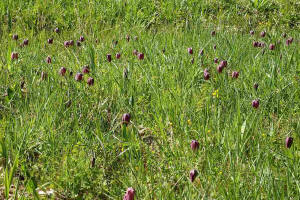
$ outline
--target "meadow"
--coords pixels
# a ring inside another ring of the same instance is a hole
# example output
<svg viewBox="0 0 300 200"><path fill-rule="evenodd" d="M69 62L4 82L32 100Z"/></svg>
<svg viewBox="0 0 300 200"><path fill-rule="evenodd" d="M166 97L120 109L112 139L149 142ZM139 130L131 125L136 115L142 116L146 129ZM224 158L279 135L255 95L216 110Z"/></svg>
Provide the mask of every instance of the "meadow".
<svg viewBox="0 0 300 200"><path fill-rule="evenodd" d="M261 0L244 1L216 0L199 1L159 0L148 1L136 0L73 1L69 0L10 0L0 2L0 179L0 199L121 199L125 200L142 199L300 199L300 74L299 21L300 5L297 1Z"/></svg>

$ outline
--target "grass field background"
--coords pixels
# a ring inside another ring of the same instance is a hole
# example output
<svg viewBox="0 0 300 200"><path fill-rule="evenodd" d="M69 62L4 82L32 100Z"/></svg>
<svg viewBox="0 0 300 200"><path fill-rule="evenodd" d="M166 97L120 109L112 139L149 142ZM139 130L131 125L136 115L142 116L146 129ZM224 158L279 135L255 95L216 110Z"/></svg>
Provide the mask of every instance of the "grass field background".
<svg viewBox="0 0 300 200"><path fill-rule="evenodd" d="M11 1L0 1L0 70L0 199L122 199L128 187L132 187L136 190L135 199L300 199L300 87L299 20L300 4L296 1L208 1L157 1L128 0L122 1L77 1L41 0ZM89 65L90 73L85 75L80 83L73 78L85 65ZM215 58L229 62L221 74L216 71L218 64L213 62ZM121 123L123 113L130 113L131 121L127 126ZM191 140L199 140L199 150L193 151L190 146ZM286 136L295 138L291 149L285 146ZM189 174L193 168L199 172L194 182L190 181ZM133 53L133 49L145 54L145 60L139 60ZM265 47L253 47L253 41L265 42ZM74 40L75 45L70 47L63 46L66 40ZM88 77L94 77L95 83L91 87L87 83ZM11 60L11 52L18 52L18 60ZM75 46L80 36L85 38L80 47ZM67 71L64 77L58 73L63 65ZM208 81L203 78L206 68L211 75ZM260 104L256 110L252 105L252 101L258 99ZM238 79L232 78L232 71L239 71ZM20 45L26 37L29 41L28 46ZM286 39L293 37L293 42L286 46ZM112 62L107 61L106 54L112 54ZM12 39L13 34L18 34L18 41ZM48 38L53 38L53 44L46 43ZM260 37L261 31L266 31L266 37ZM52 63L46 63L47 56L51 57ZM122 54L120 59L114 58L118 52ZM188 54L188 48L193 48L193 54ZM276 45L274 50L269 49L270 44ZM42 73L48 73L45 79L41 78ZM59 33L53 32L56 27L60 29ZM254 29L254 36L248 33ZM210 35L212 31L216 32L215 36ZM128 34L131 41L125 40ZM252 86L258 84L257 90Z"/></svg>

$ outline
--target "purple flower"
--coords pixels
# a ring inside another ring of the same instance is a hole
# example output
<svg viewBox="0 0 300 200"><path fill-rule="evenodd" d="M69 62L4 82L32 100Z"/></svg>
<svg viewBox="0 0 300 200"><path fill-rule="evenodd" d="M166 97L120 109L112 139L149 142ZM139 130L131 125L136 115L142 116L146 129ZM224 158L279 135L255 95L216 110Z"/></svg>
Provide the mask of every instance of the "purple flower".
<svg viewBox="0 0 300 200"><path fill-rule="evenodd" d="M260 34L261 37L265 37L266 33L265 31L262 31Z"/></svg>
<svg viewBox="0 0 300 200"><path fill-rule="evenodd" d="M141 60L145 59L144 58L144 54L143 53L139 53L138 55L138 59Z"/></svg>
<svg viewBox="0 0 300 200"><path fill-rule="evenodd" d="M217 67L217 71L218 73L222 73L222 72L224 68L220 63Z"/></svg>
<svg viewBox="0 0 300 200"><path fill-rule="evenodd" d="M59 34L60 30L59 28L55 28L54 30L57 34L58 32Z"/></svg>
<svg viewBox="0 0 300 200"><path fill-rule="evenodd" d="M87 81L87 83L90 87L91 86L94 84L94 79L91 77L89 77Z"/></svg>
<svg viewBox="0 0 300 200"><path fill-rule="evenodd" d="M50 56L47 56L46 61L48 64L52 63L52 60Z"/></svg>
<svg viewBox="0 0 300 200"><path fill-rule="evenodd" d="M16 52L12 52L11 54L11 58L12 60L17 59L18 59L18 53Z"/></svg>
<svg viewBox="0 0 300 200"><path fill-rule="evenodd" d="M123 113L122 119L122 123L126 125L130 123L130 119L131 117L129 113L125 113L124 115Z"/></svg>
<svg viewBox="0 0 300 200"><path fill-rule="evenodd" d="M116 59L120 59L121 55L122 54L118 53L116 55Z"/></svg>
<svg viewBox="0 0 300 200"><path fill-rule="evenodd" d="M86 41L85 40L84 36L80 36L79 41L80 39L80 42Z"/></svg>
<svg viewBox="0 0 300 200"><path fill-rule="evenodd" d="M198 174L197 170L193 169L194 170L191 170L189 175L190 177L191 182L193 182L197 176Z"/></svg>
<svg viewBox="0 0 300 200"><path fill-rule="evenodd" d="M293 142L293 138L291 137L287 137L285 141L285 144L286 148L290 148L292 146Z"/></svg>
<svg viewBox="0 0 300 200"><path fill-rule="evenodd" d="M214 63L218 63L219 62L218 58L214 58Z"/></svg>
<svg viewBox="0 0 300 200"><path fill-rule="evenodd" d="M72 40L70 40L69 43L70 46L73 46L74 45L74 41Z"/></svg>
<svg viewBox="0 0 300 200"><path fill-rule="evenodd" d="M60 72L59 72L61 76L64 76L66 72L66 68L65 67L61 67L60 70Z"/></svg>
<svg viewBox="0 0 300 200"><path fill-rule="evenodd" d="M15 34L12 36L13 40L18 40L18 38L19 38L17 34Z"/></svg>
<svg viewBox="0 0 300 200"><path fill-rule="evenodd" d="M196 140L192 140L191 144L190 145L192 150L194 151L199 149L199 142Z"/></svg>
<svg viewBox="0 0 300 200"><path fill-rule="evenodd" d="M253 43L253 47L258 47L259 46L259 42L255 41Z"/></svg>
<svg viewBox="0 0 300 200"><path fill-rule="evenodd" d="M29 40L28 39L24 39L23 43L25 47L26 46L29 44Z"/></svg>
<svg viewBox="0 0 300 200"><path fill-rule="evenodd" d="M236 78L237 79L239 75L239 72L235 71L233 71L232 74L232 78Z"/></svg>
<svg viewBox="0 0 300 200"><path fill-rule="evenodd" d="M77 81L81 81L83 78L83 74L81 73L77 73L75 76L75 80Z"/></svg>
<svg viewBox="0 0 300 200"><path fill-rule="evenodd" d="M209 80L210 76L210 72L209 74L207 67L204 71L204 78L205 80Z"/></svg>
<svg viewBox="0 0 300 200"><path fill-rule="evenodd" d="M134 200L135 190L131 187L129 188L128 188L123 198L123 200Z"/></svg>
<svg viewBox="0 0 300 200"><path fill-rule="evenodd" d="M191 54L193 54L193 50L190 46L188 49L188 53Z"/></svg>
<svg viewBox="0 0 300 200"><path fill-rule="evenodd" d="M106 58L107 56L107 61L109 62L113 61L112 60L111 54L107 54Z"/></svg>
<svg viewBox="0 0 300 200"><path fill-rule="evenodd" d="M250 30L250 35L254 35L254 31L252 30Z"/></svg>
<svg viewBox="0 0 300 200"><path fill-rule="evenodd" d="M275 45L274 44L270 44L269 47L270 50L274 50L275 49Z"/></svg>
<svg viewBox="0 0 300 200"><path fill-rule="evenodd" d="M53 38L50 38L47 40L48 44L53 44Z"/></svg>
<svg viewBox="0 0 300 200"><path fill-rule="evenodd" d="M70 42L69 41L65 41L64 44L65 47L69 47L70 46Z"/></svg>
<svg viewBox="0 0 300 200"><path fill-rule="evenodd" d="M252 107L256 108L256 110L259 106L259 100L257 99L255 100L253 100L252 103Z"/></svg>
<svg viewBox="0 0 300 200"><path fill-rule="evenodd" d="M88 74L90 71L89 72L89 67L88 66L84 66L82 69L82 73L84 74Z"/></svg>
<svg viewBox="0 0 300 200"><path fill-rule="evenodd" d="M227 67L227 61L226 60L222 60L220 63L220 66L223 67Z"/></svg>
<svg viewBox="0 0 300 200"><path fill-rule="evenodd" d="M133 49L133 54L136 55L138 55L138 51L135 49L134 51Z"/></svg>
<svg viewBox="0 0 300 200"><path fill-rule="evenodd" d="M293 41L293 38L291 37L286 40L286 45L290 45Z"/></svg>

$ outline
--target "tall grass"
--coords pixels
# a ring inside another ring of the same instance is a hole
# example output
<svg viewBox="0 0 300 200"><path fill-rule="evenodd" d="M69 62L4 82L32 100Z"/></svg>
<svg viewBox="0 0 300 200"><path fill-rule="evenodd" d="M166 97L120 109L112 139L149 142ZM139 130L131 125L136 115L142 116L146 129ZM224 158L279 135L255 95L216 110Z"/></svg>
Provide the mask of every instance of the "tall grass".
<svg viewBox="0 0 300 200"><path fill-rule="evenodd" d="M121 199L128 187L136 188L136 199L298 199L300 195L299 180L300 174L299 135L300 131L299 32L297 26L285 29L291 22L277 21L278 16L267 18L268 14L286 5L277 1L268 1L267 7L254 5L249 1L204 1L200 4L195 1L91 1L54 1L1 1L1 15L4 23L0 26L2 35L0 57L0 198L46 198L41 191L48 192L54 190L50 198L71 199ZM73 77L88 63L91 71L82 82L76 82ZM63 47L64 40L78 40L81 34L86 38L81 47ZM228 61L228 66L219 74L213 61L215 57ZM131 123L127 126L121 125L121 118L124 113L131 113ZM200 142L200 149L194 153L190 148L192 138ZM294 137L294 143L290 149L285 148L284 141L287 136ZM190 169L197 169L199 174L192 184L189 179ZM288 47L281 33L285 32L295 40ZM264 48L253 48L252 41L263 41L268 45ZM132 53L134 49L145 54L145 60L139 60ZM260 99L260 107L256 110L250 105L253 99ZM210 71L211 79L206 82L203 77L205 67ZM95 78L95 85L89 87L85 82L89 76ZM19 60L11 60L10 56L12 51L19 52ZM58 72L62 66L67 67L67 74L63 78ZM297 9L298 3L291 1L290 15ZM29 38L29 45L24 47L19 45L24 38ZM232 79L231 71L239 71L239 79ZM108 53L113 55L113 60L110 64L105 60ZM11 39L13 33L19 34L20 39L16 42ZM258 33L267 29L267 36L261 39ZM245 15L247 9L252 12L259 12L257 16ZM248 34L250 28L256 27L254 37ZM274 51L267 49L270 43L277 44ZM49 37L54 37L54 45L46 44ZM41 72L48 72L48 78L41 80ZM53 59L51 65L45 62L47 55ZM187 47L193 47L194 55L188 54ZM116 60L114 55L121 51L121 60ZM56 27L60 27L61 33L57 34L52 31ZM128 69L128 78L123 77L124 68ZM130 43L124 38L128 33L131 37ZM258 91L253 88L254 82L259 84ZM215 38L209 33L216 29ZM204 49L204 56L199 55L200 49ZM238 11L245 9L241 18ZM233 22L232 26L228 26L228 21Z"/></svg>

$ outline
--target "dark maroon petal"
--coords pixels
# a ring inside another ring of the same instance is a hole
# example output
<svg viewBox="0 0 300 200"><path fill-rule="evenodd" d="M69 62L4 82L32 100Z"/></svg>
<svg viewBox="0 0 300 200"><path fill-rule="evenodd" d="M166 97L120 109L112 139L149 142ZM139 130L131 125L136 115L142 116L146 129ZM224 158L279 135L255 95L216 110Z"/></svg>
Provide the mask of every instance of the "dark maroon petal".
<svg viewBox="0 0 300 200"><path fill-rule="evenodd" d="M293 142L293 138L291 137L287 137L285 142L286 144L286 148L290 148L292 146Z"/></svg>
<svg viewBox="0 0 300 200"><path fill-rule="evenodd" d="M79 73L78 72L75 76L75 80L77 81L81 81L83 78L83 74Z"/></svg>
<svg viewBox="0 0 300 200"><path fill-rule="evenodd" d="M235 71L233 72L232 73L232 78L238 78L239 74L239 72Z"/></svg>
<svg viewBox="0 0 300 200"><path fill-rule="evenodd" d="M275 45L274 44L270 44L269 47L270 50L274 50L275 49Z"/></svg>
<svg viewBox="0 0 300 200"><path fill-rule="evenodd" d="M123 200L134 200L135 190L134 189L130 187L131 188L128 188L123 198Z"/></svg>
<svg viewBox="0 0 300 200"><path fill-rule="evenodd" d="M91 77L89 77L87 81L88 85L90 86L94 84L94 79Z"/></svg>
<svg viewBox="0 0 300 200"><path fill-rule="evenodd" d="M82 70L82 73L85 74L89 73L90 71L89 72L89 67L88 66L84 66Z"/></svg>
<svg viewBox="0 0 300 200"><path fill-rule="evenodd" d="M190 178L191 182L193 182L197 176L198 174L197 170L194 169L190 171Z"/></svg>
<svg viewBox="0 0 300 200"><path fill-rule="evenodd" d="M66 72L66 68L62 67L61 67L60 71L60 75L64 76Z"/></svg>
<svg viewBox="0 0 300 200"><path fill-rule="evenodd" d="M79 41L80 39L80 42L86 41L85 40L84 36L80 36Z"/></svg>
<svg viewBox="0 0 300 200"><path fill-rule="evenodd" d="M143 53L139 53L138 55L138 59L141 60L145 59L144 58L144 54Z"/></svg>
<svg viewBox="0 0 300 200"><path fill-rule="evenodd" d="M130 123L130 119L131 117L129 113L125 113L124 115L123 113L122 119L122 123L127 125L128 124Z"/></svg>
<svg viewBox="0 0 300 200"><path fill-rule="evenodd" d="M196 140L192 140L191 144L190 145L192 150L194 151L198 149L199 147L199 142Z"/></svg>
<svg viewBox="0 0 300 200"><path fill-rule="evenodd" d="M259 106L259 100L254 100L252 101L252 105L254 108L258 108Z"/></svg>
<svg viewBox="0 0 300 200"><path fill-rule="evenodd" d="M107 56L107 61L109 62L113 61L112 60L111 54L107 54L106 58Z"/></svg>

